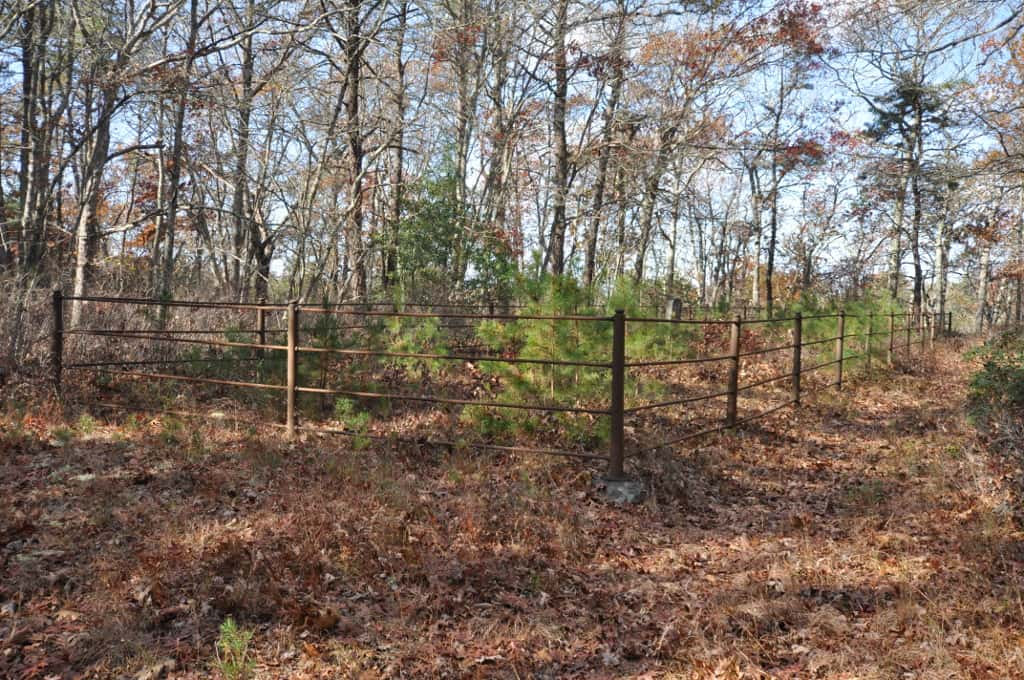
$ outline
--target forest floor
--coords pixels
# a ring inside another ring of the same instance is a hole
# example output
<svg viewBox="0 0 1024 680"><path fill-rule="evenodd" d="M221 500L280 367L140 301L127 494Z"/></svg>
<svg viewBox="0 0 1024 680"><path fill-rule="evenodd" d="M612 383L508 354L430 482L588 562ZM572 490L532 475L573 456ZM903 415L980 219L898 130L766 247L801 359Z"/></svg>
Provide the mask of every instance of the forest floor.
<svg viewBox="0 0 1024 680"><path fill-rule="evenodd" d="M932 363L854 381L842 395L827 393L735 433L710 437L698 446L644 458L635 465L652 492L642 506L613 507L600 500L591 483L601 470L558 459L437 451L350 450L347 440L310 438L290 445L277 434L222 424L186 425L160 417L72 418L62 429L46 408L16 422L9 414L0 425L0 678L201 678L213 676L218 625L229 615L254 633L250 646L258 678L740 678L1024 678L1024 542L1010 469L984 449L962 413L970 367L959 349L941 348Z"/></svg>

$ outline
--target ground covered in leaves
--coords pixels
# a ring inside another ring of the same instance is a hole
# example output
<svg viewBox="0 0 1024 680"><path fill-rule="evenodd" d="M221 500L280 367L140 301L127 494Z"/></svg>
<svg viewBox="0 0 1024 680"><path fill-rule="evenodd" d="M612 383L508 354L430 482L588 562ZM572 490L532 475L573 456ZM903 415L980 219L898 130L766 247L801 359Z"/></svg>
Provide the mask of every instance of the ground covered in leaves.
<svg viewBox="0 0 1024 680"><path fill-rule="evenodd" d="M229 616L254 633L250 645L258 678L739 678L1024 678L1024 547L1010 473L979 444L962 411L969 366L955 350L940 349L932 368L884 372L854 381L843 395L819 394L799 410L787 409L758 424L675 451L661 451L630 463L650 489L646 503L621 509L603 503L592 487L601 470L565 460L409 448L352 450L347 440L311 437L290 445L277 430L261 431L224 422L181 422L162 416L60 414L52 406L0 425L0 678L206 678L214 672L217 627Z"/></svg>

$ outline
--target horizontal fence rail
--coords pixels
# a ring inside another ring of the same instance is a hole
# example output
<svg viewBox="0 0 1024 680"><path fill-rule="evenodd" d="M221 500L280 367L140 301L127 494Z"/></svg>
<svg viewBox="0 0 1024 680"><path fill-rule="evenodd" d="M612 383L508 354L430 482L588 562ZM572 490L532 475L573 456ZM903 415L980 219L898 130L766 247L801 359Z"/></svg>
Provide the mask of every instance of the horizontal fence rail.
<svg viewBox="0 0 1024 680"><path fill-rule="evenodd" d="M284 428L290 438L303 431L455 447L460 443L298 424L297 397L301 394L590 416L608 419L610 431L607 453L474 442L479 449L546 454L607 462L607 478L622 479L626 454L626 420L665 418L668 411L684 406L688 414L706 414L715 403L720 411L710 410L710 422L692 421L698 428L658 442L634 445L633 455L663 449L757 420L800 403L805 394L844 386L844 369L857 360L869 371L873 361L893 366L896 356L933 343L938 338L952 333L952 312L940 315L897 313L851 316L842 311L775 318L749 318L746 310L730 319L699 319L692 306L685 319L680 304L669 305L665 317L629 316L622 309L609 316L517 313L526 306L506 304L395 304L391 303L277 304L62 295L60 289L52 292L53 325L51 350L54 387L60 396L64 371L75 370L147 380L165 380L285 393L284 423L269 423ZM527 403L493 399L331 386L325 381L352 361L386 359L455 363L520 365L574 369L605 374L609 392L604 404ZM478 344L457 342L457 351L410 351L362 346L317 346L301 340L309 334L353 331L344 337L351 343L367 342L361 331L379 330L386 319L435 320L435 328L474 329L482 320L500 323L535 322L597 324L609 331L606 358L562 359L556 357L502 356ZM256 315L250 327L165 329L162 314L154 328L122 321L122 327L97 327L97 322L66 329L63 306L69 301L92 304L105 313L118 307L208 310ZM668 324L669 338L695 327L705 329L712 342L703 355L651 359L627 357L628 327L645 324ZM65 344L68 337L91 337L157 346L168 358L81 360L65 363ZM646 375L672 374L687 367L698 373L697 381L682 392L627 405L627 377L631 372ZM173 366L226 366L247 364L255 368L255 380L169 372ZM334 358L335 372L328 363L321 364L320 384L305 384L299 370L299 355L320 356L322 362ZM772 390L768 408L741 415L741 400L760 388L784 389L785 397ZM197 347L236 356L180 356L173 347ZM266 366L284 367L281 383L265 382ZM307 326L299 323L307 313L336 322ZM833 371L824 381L808 387L804 376ZM806 323L814 323L821 337L808 337ZM345 321L380 318L370 324ZM485 308L487 312L473 313L464 310ZM448 324L453 319L468 323Z"/></svg>

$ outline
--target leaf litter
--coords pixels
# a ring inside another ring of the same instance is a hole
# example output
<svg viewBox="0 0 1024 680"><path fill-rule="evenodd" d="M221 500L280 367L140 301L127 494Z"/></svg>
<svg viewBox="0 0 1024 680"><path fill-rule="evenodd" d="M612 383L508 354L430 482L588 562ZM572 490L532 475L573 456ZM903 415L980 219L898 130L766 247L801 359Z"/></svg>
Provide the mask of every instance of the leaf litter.
<svg viewBox="0 0 1024 680"><path fill-rule="evenodd" d="M53 409L17 423L5 415L0 474L0 676L15 678L209 678L218 626L229 615L252 632L257 678L992 678L1023 677L1024 550L1005 463L987 454L961 413L968 367L953 351L939 349L934 370L904 370L882 381L855 378L844 395L818 394L806 405L687 448L641 456L630 464L651 492L642 506L616 508L593 496L591 478L601 470L555 459L399 446L353 451L345 439L309 437L291 445L276 434L189 421L204 443L200 452L167 441L157 417L141 424L111 415L89 437L57 442L51 432L64 424Z"/></svg>

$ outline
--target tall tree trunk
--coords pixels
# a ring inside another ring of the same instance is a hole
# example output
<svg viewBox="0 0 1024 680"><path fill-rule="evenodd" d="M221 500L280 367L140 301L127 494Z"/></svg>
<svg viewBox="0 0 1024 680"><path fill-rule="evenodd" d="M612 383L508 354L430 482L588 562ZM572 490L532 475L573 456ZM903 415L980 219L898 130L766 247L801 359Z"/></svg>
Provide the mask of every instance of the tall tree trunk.
<svg viewBox="0 0 1024 680"><path fill-rule="evenodd" d="M269 237L260 238L260 230L253 229L250 236L250 248L255 266L255 279L253 283L253 299L263 299L268 297L271 271L270 267L272 260L274 248L274 240Z"/></svg>
<svg viewBox="0 0 1024 680"><path fill-rule="evenodd" d="M552 223L548 245L548 270L555 275L562 275L565 269L566 209L569 175L569 163L566 124L566 119L568 92L568 71L566 38L568 30L568 0L556 0L553 33L553 53L555 81L552 120L554 140L554 170L552 180L553 189L552 206Z"/></svg>
<svg viewBox="0 0 1024 680"><path fill-rule="evenodd" d="M678 243L679 222L681 218L682 200L682 192L677 190L672 207L671 221L672 227L671 237L669 240L669 255L668 270L666 278L666 289L670 296L675 297L674 293L676 274L676 263Z"/></svg>
<svg viewBox="0 0 1024 680"><path fill-rule="evenodd" d="M920 239L923 214L923 194L921 186L921 173L924 151L924 137L923 104L920 97L915 97L914 132L914 158L912 164L911 189L913 204L913 211L911 241L911 249L914 273L913 288L913 306L915 314L919 315L922 311L924 287L923 270L921 259Z"/></svg>
<svg viewBox="0 0 1024 680"><path fill-rule="evenodd" d="M465 272L468 266L468 239L475 238L468 218L472 213L467 189L472 141L477 119L477 112L480 89L480 74L486 60L477 53L475 28L482 22L477 15L477 4L472 0L456 0L457 6L449 11L456 23L453 53L457 102L455 140L455 201L458 210L457 219L461 234L455 245L454 260L450 268L452 286L457 288L463 285Z"/></svg>
<svg viewBox="0 0 1024 680"><path fill-rule="evenodd" d="M751 216L752 234L754 242L754 247L751 288L751 304L756 307L760 305L760 271L763 231L761 219L762 205L762 196L760 186L760 179L756 167L756 157L747 167L748 178L751 191Z"/></svg>
<svg viewBox="0 0 1024 680"><path fill-rule="evenodd" d="M363 235L363 172L364 150L360 109L363 42L361 35L361 0L348 0L346 18L346 98L347 136L349 157L350 202L346 215L346 232L347 260L351 277L349 292L359 299L364 299L367 294L367 276Z"/></svg>
<svg viewBox="0 0 1024 680"><path fill-rule="evenodd" d="M20 21L20 34L19 38L21 78L20 141L17 197L20 203L19 263L23 271L37 271L43 259L46 239L46 219L50 208L51 192L50 167L54 133L67 102L55 108L53 100L55 83L62 79L70 81L68 72L49 68L48 59L58 59L49 44L56 20L56 2L44 1L26 9Z"/></svg>
<svg viewBox="0 0 1024 680"><path fill-rule="evenodd" d="M949 219L950 215L949 204L951 197L952 189L950 189L946 196L943 207L943 214L938 226L935 260L935 268L938 317L941 321L945 319L947 300L948 272L948 256L950 244L949 229Z"/></svg>
<svg viewBox="0 0 1024 680"><path fill-rule="evenodd" d="M609 100L604 111L604 122L595 180L591 216L586 237L586 245L583 278L583 286L589 290L593 288L596 269L596 258L609 163L614 139L615 127L615 118L624 82L625 43L627 20L626 8L621 1L618 5L619 14L609 56L612 63L612 78L610 84Z"/></svg>
<svg viewBox="0 0 1024 680"><path fill-rule="evenodd" d="M673 144L677 130L676 126L672 125L660 131L659 143L652 170L645 185L645 190L641 212L640 237L635 265L634 278L637 283L641 282L644 276L645 262L653 233L654 212L656 205L662 176L667 166L669 154Z"/></svg>
<svg viewBox="0 0 1024 680"><path fill-rule="evenodd" d="M386 290L395 282L398 264L398 244L404 197L404 158L406 99L405 69L406 65L403 54L409 7L409 2L401 2L398 12L398 25L395 37L395 64L394 103L397 128L394 137L393 166L391 176L392 188L389 207L389 215L382 278L382 285Z"/></svg>
<svg viewBox="0 0 1024 680"><path fill-rule="evenodd" d="M161 250L164 239L167 220L166 215L166 179L165 175L167 166L165 152L165 147L161 138L157 151L156 168L155 208L155 230L150 261L150 286L151 292L159 294L159 289L161 265ZM162 130L164 123L164 108L161 102L157 116L157 128Z"/></svg>
<svg viewBox="0 0 1024 680"><path fill-rule="evenodd" d="M117 85L107 85L100 90L101 100L93 139L90 145L83 174L82 191L76 228L76 259L73 290L76 297L85 296L92 279L99 242L98 208L102 195L102 181L109 155L111 121L116 105L118 90ZM81 317L81 302L76 300L72 305L71 326L77 326Z"/></svg>
<svg viewBox="0 0 1024 680"><path fill-rule="evenodd" d="M773 313L774 295L773 281L778 224L778 195L781 178L778 173L778 163L776 158L777 152L773 151L773 159L771 171L771 189L769 211L769 234L766 257L765 280L765 306L766 318L771 318Z"/></svg>
<svg viewBox="0 0 1024 680"><path fill-rule="evenodd" d="M1019 214L1017 224L1015 250L1017 269L1015 287L1015 302L1014 319L1019 324L1024 318L1024 183L1019 190Z"/></svg>
<svg viewBox="0 0 1024 680"><path fill-rule="evenodd" d="M906 199L906 189L907 177L901 170L899 177L896 190L892 231L890 235L888 266L889 273L888 288L891 299L896 300L898 296L901 276L902 254L902 238Z"/></svg>
<svg viewBox="0 0 1024 680"><path fill-rule="evenodd" d="M615 195L618 202L618 211L616 229L615 280L623 277L625 269L626 245L626 228L629 206L629 201L627 197L627 169L621 161L616 169L615 190ZM639 129L639 125L630 125L627 138L623 141L625 146L630 146L635 138Z"/></svg>
<svg viewBox="0 0 1024 680"><path fill-rule="evenodd" d="M246 250L250 204L248 200L248 157L250 148L251 120L254 97L254 42L252 33L248 32L242 41L241 90L238 105L238 134L235 151L235 165L233 173L233 192L231 209L233 224L233 257L230 270L231 292L235 298L240 299L244 292L242 265L247 259ZM245 26L250 27L255 20L254 0L247 0Z"/></svg>
<svg viewBox="0 0 1024 680"><path fill-rule="evenodd" d="M988 291L991 278L991 244L985 241L982 245L981 261L979 275L979 285L977 295L976 331L979 335L984 332L986 319L989 311L988 306Z"/></svg>
<svg viewBox="0 0 1024 680"><path fill-rule="evenodd" d="M640 212L640 232L637 247L636 259L634 263L634 281L639 284L644 278L646 258L650 243L653 226L654 210L657 200L658 189L660 184L657 178L652 175L645 184L645 189Z"/></svg>
<svg viewBox="0 0 1024 680"><path fill-rule="evenodd" d="M702 306L706 305L708 301L708 265L705 240L705 232L703 220L698 216L692 203L688 202L688 221L691 226L691 239L694 244L695 249L698 284L698 304Z"/></svg>
<svg viewBox="0 0 1024 680"><path fill-rule="evenodd" d="M913 212L911 238L911 250L913 269L913 308L916 316L922 312L923 295L923 269L921 260L920 241L922 215L922 194L920 183L919 172L915 172L911 179L911 188L913 203Z"/></svg>
<svg viewBox="0 0 1024 680"><path fill-rule="evenodd" d="M169 194L165 218L166 249L163 263L160 286L160 296L166 298L171 296L173 279L176 229L184 151L184 123L188 107L191 72L195 57L199 26L198 0L190 0L190 28L186 48L186 59L182 67L182 76L177 95L168 182Z"/></svg>

